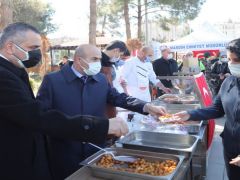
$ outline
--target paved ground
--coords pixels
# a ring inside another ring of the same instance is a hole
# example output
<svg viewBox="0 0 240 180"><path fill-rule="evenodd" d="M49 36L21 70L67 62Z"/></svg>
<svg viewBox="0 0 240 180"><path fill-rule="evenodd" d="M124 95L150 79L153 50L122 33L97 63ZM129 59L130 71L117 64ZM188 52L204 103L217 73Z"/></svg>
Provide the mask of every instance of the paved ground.
<svg viewBox="0 0 240 180"><path fill-rule="evenodd" d="M213 142L211 149L209 153L208 166L207 172L207 176L206 180L228 180L226 173L225 164L224 166L223 150L220 136L218 135L222 132L225 121L225 118L221 118L214 121L216 122L214 139Z"/></svg>

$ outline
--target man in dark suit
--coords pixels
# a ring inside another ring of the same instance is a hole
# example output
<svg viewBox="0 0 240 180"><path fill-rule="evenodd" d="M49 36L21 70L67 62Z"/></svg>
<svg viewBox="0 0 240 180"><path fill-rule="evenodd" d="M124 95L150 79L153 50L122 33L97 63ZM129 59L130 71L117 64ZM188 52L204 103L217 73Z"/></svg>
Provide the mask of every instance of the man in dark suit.
<svg viewBox="0 0 240 180"><path fill-rule="evenodd" d="M29 83L28 75L24 68L35 66L41 59L41 53L40 49L41 43L41 37L39 31L30 25L23 23L14 23L5 28L2 33L0 39L0 141L1 145L0 152L0 180L52 180L48 160L46 141L46 134L55 137L78 140L87 142L102 143L105 141L107 134L113 134L120 136L127 133L127 126L121 119L109 120L103 117L83 116L66 117L63 113L55 110L46 111L42 111L39 103L35 98Z"/></svg>
<svg viewBox="0 0 240 180"><path fill-rule="evenodd" d="M168 47L165 47L161 48L162 57L158 59L153 62L153 67L154 71L157 76L173 76L174 71L175 72L178 72L178 66L176 60L174 60L171 53L169 48ZM173 84L172 84L171 80L166 79L162 79L161 81L164 86L168 88L173 88ZM165 93L160 89L158 89L158 96L159 96Z"/></svg>
<svg viewBox="0 0 240 180"><path fill-rule="evenodd" d="M62 61L59 63L60 69L64 67L63 66L67 64L69 61L68 56L63 56Z"/></svg>
<svg viewBox="0 0 240 180"><path fill-rule="evenodd" d="M162 108L151 105L132 97L128 96L124 93L121 94L116 91L116 89L111 87L106 77L101 73L99 73L101 68L101 51L96 47L92 45L81 45L75 50L74 61L72 66L68 65L64 66L60 71L51 73L45 76L41 86L37 97L42 103L45 109L57 109L63 112L67 115L72 115L81 114L97 116L102 118L106 117L106 105L109 104L141 113L162 114ZM50 137L51 157L55 178L60 180L71 174L79 168L79 162L96 151L94 148L79 141L71 141L58 138Z"/></svg>

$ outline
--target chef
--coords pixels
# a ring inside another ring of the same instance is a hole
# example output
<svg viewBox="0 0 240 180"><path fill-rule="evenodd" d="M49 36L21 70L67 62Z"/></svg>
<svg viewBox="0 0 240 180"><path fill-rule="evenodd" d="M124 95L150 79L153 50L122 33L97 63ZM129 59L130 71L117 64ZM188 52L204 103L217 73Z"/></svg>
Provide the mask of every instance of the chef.
<svg viewBox="0 0 240 180"><path fill-rule="evenodd" d="M126 86L127 92L130 95L138 98L145 101L149 102L151 101L151 97L149 87L149 81L153 83L156 86L163 90L164 92L169 93L171 90L167 88L157 79L156 75L153 70L152 63L151 65L151 60L153 56L153 49L149 47L142 47L138 52L136 57L133 57L126 61L122 68L121 72L121 76L124 81L126 82Z"/></svg>

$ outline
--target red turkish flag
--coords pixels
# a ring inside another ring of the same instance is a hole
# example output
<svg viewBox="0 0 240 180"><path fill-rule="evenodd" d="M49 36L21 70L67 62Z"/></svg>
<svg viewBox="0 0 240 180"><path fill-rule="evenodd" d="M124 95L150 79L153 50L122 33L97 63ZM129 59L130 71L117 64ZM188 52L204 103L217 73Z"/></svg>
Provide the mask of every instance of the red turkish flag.
<svg viewBox="0 0 240 180"><path fill-rule="evenodd" d="M195 81L199 90L201 94L202 101L204 106L207 107L211 105L212 105L212 95L210 90L207 84L205 77L203 73L201 73L199 74L194 76ZM212 142L212 141L214 134L215 127L215 123L214 119L210 120L209 119L208 128L208 148L209 148Z"/></svg>
<svg viewBox="0 0 240 180"><path fill-rule="evenodd" d="M204 54L205 52L209 52L211 56L213 56L217 57L219 53L219 50L202 50L198 51L193 51L193 53L194 57L203 58L204 58Z"/></svg>

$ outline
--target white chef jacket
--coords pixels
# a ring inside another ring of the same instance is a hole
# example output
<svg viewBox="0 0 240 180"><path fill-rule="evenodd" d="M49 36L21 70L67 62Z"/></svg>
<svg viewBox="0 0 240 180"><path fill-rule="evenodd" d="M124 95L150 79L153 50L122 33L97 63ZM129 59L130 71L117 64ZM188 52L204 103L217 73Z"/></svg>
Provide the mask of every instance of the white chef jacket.
<svg viewBox="0 0 240 180"><path fill-rule="evenodd" d="M129 94L130 95L145 101L149 102L151 101L151 97L149 89L149 81L150 81L155 85L159 82L161 81L157 79L157 78L152 66L151 62L143 62L138 59L138 57L133 57L128 60L125 63L122 68L121 72L121 76L127 83L127 90Z"/></svg>

